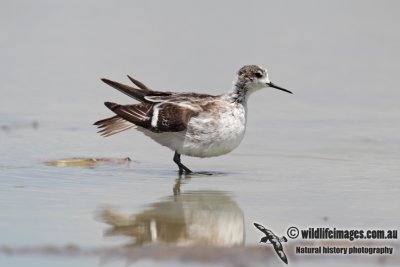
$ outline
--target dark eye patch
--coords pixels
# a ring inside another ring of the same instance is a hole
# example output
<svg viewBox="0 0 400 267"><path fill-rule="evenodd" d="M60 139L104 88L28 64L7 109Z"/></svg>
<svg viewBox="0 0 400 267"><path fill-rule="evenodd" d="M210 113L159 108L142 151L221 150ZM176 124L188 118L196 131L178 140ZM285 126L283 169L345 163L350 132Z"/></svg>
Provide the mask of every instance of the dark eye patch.
<svg viewBox="0 0 400 267"><path fill-rule="evenodd" d="M262 78L263 76L264 75L260 72L256 72L255 75L257 78Z"/></svg>

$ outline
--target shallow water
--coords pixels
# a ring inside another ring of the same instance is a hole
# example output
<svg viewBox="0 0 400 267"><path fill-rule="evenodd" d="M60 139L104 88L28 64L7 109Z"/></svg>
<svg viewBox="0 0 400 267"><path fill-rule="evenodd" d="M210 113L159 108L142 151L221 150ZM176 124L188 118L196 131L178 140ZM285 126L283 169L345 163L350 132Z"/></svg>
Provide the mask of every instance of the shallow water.
<svg viewBox="0 0 400 267"><path fill-rule="evenodd" d="M1 45L0 98L0 266L120 266L127 263L137 266L176 265L187 244L198 247L201 256L187 256L181 264L260 266L281 264L271 248L265 249L265 255L258 253L262 234L252 224L258 221L278 235L285 235L290 225L306 229L314 226L365 229L397 229L400 221L400 113L398 84L400 31L397 2L378 3L359 1L280 3L254 2L253 6L220 2L211 4L164 2L141 3L71 2L55 5L52 1L5 3L0 12ZM201 173L180 178L172 159L173 153L132 130L109 138L100 137L92 123L112 114L101 104L106 100L130 104L130 99L101 83L99 76L127 82L123 74L130 74L154 88L181 91L185 88L216 94L229 90L236 68L249 63L263 64L269 68L271 81L293 91L294 95L272 90L258 92L250 98L247 134L240 147L228 155L209 159L182 157L183 162L192 169ZM345 265L395 266L399 256L346 256L319 257L295 255L293 245L298 241L290 240L285 246L291 265L302 266L332 264L339 260ZM92 158L132 158L131 163L65 167L49 166L43 162L77 157ZM237 246L244 251L223 251L221 261L207 260L208 246ZM179 246L173 253L165 247L157 248L171 256L158 261L152 245L156 241ZM146 250L134 251L134 257L120 252L124 248L140 249L142 245ZM50 246L59 253L42 253L46 246ZM104 253L115 255L116 260L104 259ZM237 253L237 261L230 261L230 253ZM71 254L70 247L84 252ZM246 22L234 19L245 16ZM394 244L398 255L398 240Z"/></svg>

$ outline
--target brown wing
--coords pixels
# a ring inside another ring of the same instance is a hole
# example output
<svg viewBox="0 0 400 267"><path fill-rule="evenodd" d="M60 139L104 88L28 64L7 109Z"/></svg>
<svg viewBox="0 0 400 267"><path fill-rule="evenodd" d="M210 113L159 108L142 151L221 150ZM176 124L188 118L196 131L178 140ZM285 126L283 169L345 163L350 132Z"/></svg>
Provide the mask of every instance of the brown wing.
<svg viewBox="0 0 400 267"><path fill-rule="evenodd" d="M120 105L106 101L105 105L120 117L123 119L136 125L147 129L154 132L176 132L185 130L191 117L197 114L200 110L185 108L178 105L166 103L159 104L153 103L143 103L132 105Z"/></svg>
<svg viewBox="0 0 400 267"><path fill-rule="evenodd" d="M185 93L180 93L165 91L166 92L158 91L154 91L144 84L128 75L127 76L132 83L138 87L137 88L107 79L102 78L101 80L105 83L112 87L129 96L141 102L160 102L172 100L184 100L189 99L193 101L193 99L199 100L213 96L207 94Z"/></svg>
<svg viewBox="0 0 400 267"><path fill-rule="evenodd" d="M133 105L120 105L115 103L109 102L105 102L106 106L120 117L125 120L134 124L135 125L140 126L146 128L151 128L151 123L152 111L154 104L144 103L137 104Z"/></svg>
<svg viewBox="0 0 400 267"><path fill-rule="evenodd" d="M137 86L142 90L148 92L152 91L152 90L141 82L135 79L128 75L127 76L131 82Z"/></svg>
<svg viewBox="0 0 400 267"><path fill-rule="evenodd" d="M150 102L145 100L145 96L150 95L148 94L155 95L160 95L165 96L173 94L169 92L163 92L153 91L150 89L145 85L139 81L132 78L132 77L128 76L128 77L132 83L133 83L140 88L136 88L127 85L103 78L102 81L108 85L129 96L141 102Z"/></svg>
<svg viewBox="0 0 400 267"><path fill-rule="evenodd" d="M133 78L128 75L129 80L139 88L135 88L130 86L106 79L102 79L102 81L123 93L141 102L141 103L133 105L120 105L109 102L104 103L106 106L119 116L95 122L95 124L99 127L102 134L108 136L135 126L139 126L155 132L175 132L185 130L191 117L197 115L204 108L201 104L208 98L212 99L215 96L205 94L185 93L181 93L154 91L139 81ZM133 124L131 127L129 123Z"/></svg>
<svg viewBox="0 0 400 267"><path fill-rule="evenodd" d="M197 115L201 111L189 108L182 107L178 105L172 104L161 104L158 108L158 116L156 124L156 128L161 132L173 132L182 131L186 129L189 121L191 117Z"/></svg>

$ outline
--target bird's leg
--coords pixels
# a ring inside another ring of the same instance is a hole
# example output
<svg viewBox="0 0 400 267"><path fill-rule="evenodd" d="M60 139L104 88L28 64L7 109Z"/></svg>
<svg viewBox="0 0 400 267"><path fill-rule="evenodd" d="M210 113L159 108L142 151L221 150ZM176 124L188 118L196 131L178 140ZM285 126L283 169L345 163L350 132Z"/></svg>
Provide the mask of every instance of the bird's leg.
<svg viewBox="0 0 400 267"><path fill-rule="evenodd" d="M184 165L181 163L180 156L181 156L176 150L174 156L173 161L178 165L179 169L179 174L182 174L184 170L186 174L192 173L192 171Z"/></svg>

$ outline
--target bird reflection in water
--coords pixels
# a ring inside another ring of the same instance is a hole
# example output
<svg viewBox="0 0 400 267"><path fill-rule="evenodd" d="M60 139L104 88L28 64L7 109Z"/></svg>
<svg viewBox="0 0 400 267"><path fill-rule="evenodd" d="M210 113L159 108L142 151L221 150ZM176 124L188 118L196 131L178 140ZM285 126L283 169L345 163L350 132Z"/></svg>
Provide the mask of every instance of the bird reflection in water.
<svg viewBox="0 0 400 267"><path fill-rule="evenodd" d="M137 246L154 243L165 243L181 245L203 245L226 246L242 245L244 242L244 216L242 211L226 192L216 191L193 191L168 197L161 201L150 205L148 208L139 213L130 216L124 215L113 209L107 208L102 211L99 218L110 226L105 232L104 236L115 236L119 235L131 237L133 241L126 245Z"/></svg>

